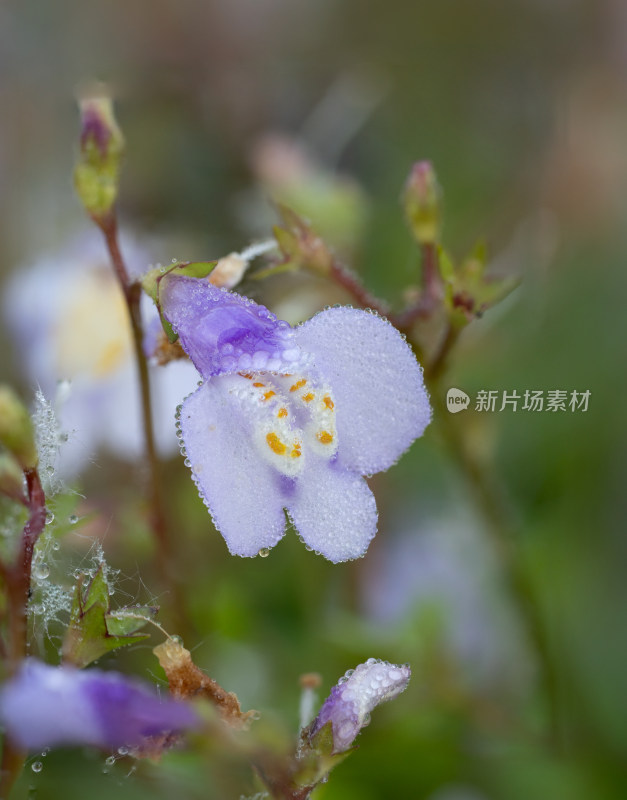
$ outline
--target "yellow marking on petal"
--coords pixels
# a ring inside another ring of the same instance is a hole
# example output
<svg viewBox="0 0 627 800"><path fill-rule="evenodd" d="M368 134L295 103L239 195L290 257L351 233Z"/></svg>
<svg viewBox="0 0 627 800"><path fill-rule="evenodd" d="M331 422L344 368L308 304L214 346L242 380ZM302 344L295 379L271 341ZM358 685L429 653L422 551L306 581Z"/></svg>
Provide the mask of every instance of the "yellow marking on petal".
<svg viewBox="0 0 627 800"><path fill-rule="evenodd" d="M305 402L309 403L310 402L314 399L315 395L315 394L310 392L304 395L303 395L301 399Z"/></svg>
<svg viewBox="0 0 627 800"><path fill-rule="evenodd" d="M277 435L277 434L273 432L266 435L266 440L268 445L273 452L278 455L284 455L287 449L286 446Z"/></svg>
<svg viewBox="0 0 627 800"><path fill-rule="evenodd" d="M294 384L290 387L290 392L294 392L299 390L301 388L306 385L307 381L306 379L302 378L299 380Z"/></svg>
<svg viewBox="0 0 627 800"><path fill-rule="evenodd" d="M278 410L277 415L278 418L283 418L288 416L288 412L287 408L283 407L282 407Z"/></svg>
<svg viewBox="0 0 627 800"><path fill-rule="evenodd" d="M333 442L334 438L332 434L326 431L321 431L316 434L316 437L321 444L327 445Z"/></svg>
<svg viewBox="0 0 627 800"><path fill-rule="evenodd" d="M240 372L239 375L244 378L251 380L252 380L253 376L253 374Z"/></svg>
<svg viewBox="0 0 627 800"><path fill-rule="evenodd" d="M265 385L265 384L261 382L254 382L253 385L253 387L257 387L257 388L266 386Z"/></svg>
<svg viewBox="0 0 627 800"><path fill-rule="evenodd" d="M297 458L301 457L302 454L296 445L295 445L290 454L291 458Z"/></svg>
<svg viewBox="0 0 627 800"><path fill-rule="evenodd" d="M125 353L125 342L121 340L117 341L112 341L107 344L94 365L94 373L99 376L104 376L114 372L117 367L122 363Z"/></svg>
<svg viewBox="0 0 627 800"><path fill-rule="evenodd" d="M326 394L323 398L323 402L327 409L332 410L334 407L334 403L331 398L327 395Z"/></svg>
<svg viewBox="0 0 627 800"><path fill-rule="evenodd" d="M263 394L263 400L266 401L270 398L276 394L273 390L269 390Z"/></svg>

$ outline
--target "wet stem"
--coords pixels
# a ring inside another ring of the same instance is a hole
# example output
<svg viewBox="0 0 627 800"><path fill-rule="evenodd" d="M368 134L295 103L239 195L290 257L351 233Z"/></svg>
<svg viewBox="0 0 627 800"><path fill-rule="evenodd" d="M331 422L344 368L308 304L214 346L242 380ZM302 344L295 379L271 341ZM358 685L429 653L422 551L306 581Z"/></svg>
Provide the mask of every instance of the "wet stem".
<svg viewBox="0 0 627 800"><path fill-rule="evenodd" d="M117 221L113 212L102 219L94 219L103 234L112 265L125 299L131 324L134 351L141 398L142 420L149 475L148 490L149 518L156 549L159 570L163 581L172 593L172 610L173 622L182 634L185 619L180 585L176 574L174 552L165 513L162 497L162 487L161 466L155 442L150 379L147 360L143 348L143 328L140 303L142 290L140 283L131 281L122 253L119 246Z"/></svg>
<svg viewBox="0 0 627 800"><path fill-rule="evenodd" d="M13 564L2 564L0 568L5 585L7 597L8 641L6 652L7 671L12 674L27 655L27 613L31 581L32 559L35 545L45 526L46 516L45 496L37 469L33 468L25 471L27 494L26 504L29 511L29 516L23 531L17 556ZM5 737L3 744L0 778L0 798L7 798L14 782L22 770L25 758L25 754Z"/></svg>

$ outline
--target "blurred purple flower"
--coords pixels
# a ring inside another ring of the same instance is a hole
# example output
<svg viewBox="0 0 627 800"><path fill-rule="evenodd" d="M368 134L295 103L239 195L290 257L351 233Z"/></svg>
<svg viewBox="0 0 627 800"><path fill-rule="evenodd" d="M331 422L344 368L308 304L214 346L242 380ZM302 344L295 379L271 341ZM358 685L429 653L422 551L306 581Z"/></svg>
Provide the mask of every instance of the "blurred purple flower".
<svg viewBox="0 0 627 800"><path fill-rule="evenodd" d="M410 665L396 665L371 658L353 670L348 670L331 692L311 726L310 736L314 736L326 723L331 722L333 730L334 752L339 753L348 749L362 728L369 723L372 710L380 704L396 697L406 689L411 675Z"/></svg>
<svg viewBox="0 0 627 800"><path fill-rule="evenodd" d="M376 531L377 515L375 500L362 475L387 470L424 430L430 419L431 411L420 368L410 348L392 325L374 314L350 308L327 309L294 330L261 305L197 279L176 276L168 279L162 293L162 308L205 383L184 401L180 418L181 433L194 478L218 528L233 555L250 556L275 545L285 533L285 507L305 543L335 563L362 556Z"/></svg>
<svg viewBox="0 0 627 800"><path fill-rule="evenodd" d="M114 748L124 745L133 747L141 744L144 737L196 727L199 719L190 707L177 700L161 700L145 686L118 673L107 673L97 670L80 670L70 667L53 667L33 659L25 661L19 673L5 683L0 692L0 718L10 738L20 747L31 750L60 745L91 745L103 748Z"/></svg>
<svg viewBox="0 0 627 800"><path fill-rule="evenodd" d="M57 468L64 477L70 478L81 471L101 446L124 460L134 460L144 452L140 404L128 314L104 247L95 234L76 237L65 248L45 256L32 265L16 271L6 286L3 301L4 321L16 340L24 371L33 384L38 385L47 399L53 403L61 429L69 438L62 448ZM163 455L176 453L177 447L174 424L174 412L182 390L192 391L196 384L196 372L187 361L179 361L153 371L154 415L158 447ZM122 235L122 245L132 277L137 278L149 267L151 257L146 245L127 235ZM142 310L148 322L151 315L159 321L154 306L146 296Z"/></svg>
<svg viewBox="0 0 627 800"><path fill-rule="evenodd" d="M490 547L474 524L469 513L461 517L451 515L442 519L423 518L417 526L415 520L418 512L414 508L401 522L391 523L386 547L376 550L362 571L362 601L365 614L380 630L388 633L392 627L410 624L413 630L417 630L422 647L432 641L435 629L439 646L462 668L465 679L475 688L488 687L493 691L499 686L524 688L533 672L518 619L502 584L499 566ZM430 631L430 637L423 636L425 630ZM395 530L400 524L406 529Z"/></svg>

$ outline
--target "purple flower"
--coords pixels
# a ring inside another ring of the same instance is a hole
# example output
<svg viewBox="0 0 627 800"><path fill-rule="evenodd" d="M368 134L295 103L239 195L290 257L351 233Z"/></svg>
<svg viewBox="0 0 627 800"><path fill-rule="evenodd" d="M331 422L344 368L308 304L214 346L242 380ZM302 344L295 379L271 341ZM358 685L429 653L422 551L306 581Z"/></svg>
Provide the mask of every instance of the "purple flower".
<svg viewBox="0 0 627 800"><path fill-rule="evenodd" d="M294 330L261 305L197 279L177 276L167 279L161 293L162 309L205 382L185 400L180 416L180 430L196 484L232 554L251 556L276 544L284 534L286 510L305 543L335 563L362 556L376 531L377 513L374 497L362 476L388 469L422 432L430 420L431 412L421 369L409 347L395 328L376 314L344 307L325 310Z"/></svg>
<svg viewBox="0 0 627 800"><path fill-rule="evenodd" d="M33 659L26 660L19 672L0 689L0 717L10 738L23 749L37 749L58 745L92 745L103 748L139 745L144 737L195 727L199 721L192 709L179 701L161 700L152 692L141 684L118 673L107 673L97 670L82 671L69 667L53 667Z"/></svg>
<svg viewBox="0 0 627 800"><path fill-rule="evenodd" d="M364 663L346 673L332 690L311 727L310 736L314 736L326 723L331 722L333 731L334 752L339 753L348 749L362 728L369 723L372 710L381 703L395 698L407 688L411 673L409 665L397 665L371 658Z"/></svg>

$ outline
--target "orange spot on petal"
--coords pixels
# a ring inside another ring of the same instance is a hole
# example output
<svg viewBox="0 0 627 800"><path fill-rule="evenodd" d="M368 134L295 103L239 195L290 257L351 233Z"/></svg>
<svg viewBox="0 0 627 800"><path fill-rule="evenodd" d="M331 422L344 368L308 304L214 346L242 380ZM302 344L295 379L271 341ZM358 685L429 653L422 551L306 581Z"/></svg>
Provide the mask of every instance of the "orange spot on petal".
<svg viewBox="0 0 627 800"><path fill-rule="evenodd" d="M286 446L277 435L277 434L273 432L266 435L266 440L268 445L273 452L278 455L284 455L287 449Z"/></svg>
<svg viewBox="0 0 627 800"><path fill-rule="evenodd" d="M288 416L288 412L287 408L283 407L282 407L278 410L277 415L278 418L283 418Z"/></svg>
<svg viewBox="0 0 627 800"><path fill-rule="evenodd" d="M307 382L306 379L302 378L299 380L294 384L290 387L290 392L294 392L305 386Z"/></svg>
<svg viewBox="0 0 627 800"><path fill-rule="evenodd" d="M310 392L302 396L302 400L305 402L309 403L310 402L314 399L315 395Z"/></svg>
<svg viewBox="0 0 627 800"><path fill-rule="evenodd" d="M260 382L254 382L253 385L253 387L264 387L265 385L264 383Z"/></svg>
<svg viewBox="0 0 627 800"><path fill-rule="evenodd" d="M319 442L326 445L332 443L334 438L332 434L326 431L320 431L316 436Z"/></svg>
<svg viewBox="0 0 627 800"><path fill-rule="evenodd" d="M334 403L330 397L328 396L324 396L323 398L323 402L326 407L327 408L331 410L334 408Z"/></svg>
<svg viewBox="0 0 627 800"><path fill-rule="evenodd" d="M266 401L270 398L276 394L273 390L269 390L263 394L263 400Z"/></svg>

